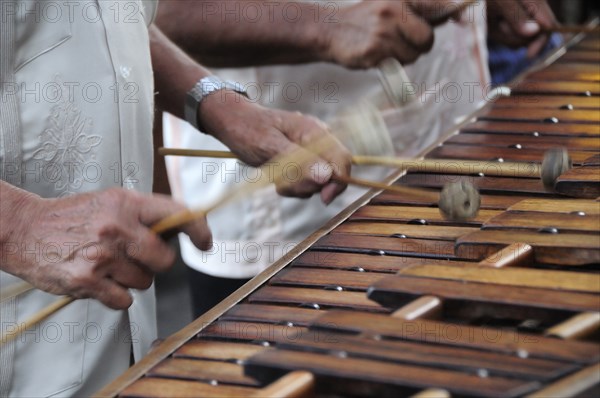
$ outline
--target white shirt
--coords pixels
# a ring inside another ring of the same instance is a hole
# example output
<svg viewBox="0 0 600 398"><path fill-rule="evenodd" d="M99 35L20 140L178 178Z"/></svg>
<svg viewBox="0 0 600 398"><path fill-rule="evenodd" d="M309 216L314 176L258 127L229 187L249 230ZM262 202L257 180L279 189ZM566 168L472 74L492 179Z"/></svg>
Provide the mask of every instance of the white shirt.
<svg viewBox="0 0 600 398"><path fill-rule="evenodd" d="M487 67L487 59L484 3L480 2L466 10L463 23L450 22L435 29L435 43L431 52L423 56L414 64L406 67L409 78L421 95L420 100L404 108L385 111L401 122L391 134L396 155L413 156L440 139L441 135L455 124L456 118L470 114L480 105L490 79ZM339 198L326 208L317 196L307 200L278 197L273 186L253 194L247 199L212 212L207 216L214 238L214 246L211 252L202 252L195 248L187 236L180 235L183 260L192 268L214 276L232 278L246 278L253 277L358 198L365 191L351 187ZM329 121L359 100L370 98L379 103L384 95L377 70L353 71L332 64L316 63L307 65L279 66L217 71L219 77L240 81L248 90L250 97L267 106L310 114ZM192 207L202 207L245 181L252 181L255 175L253 169L231 160L173 157L167 157L167 167L174 196ZM186 123L167 115L164 120L164 146L182 148L222 150L228 149L211 137L200 133ZM391 170L353 167L353 175L376 180L383 179Z"/></svg>
<svg viewBox="0 0 600 398"><path fill-rule="evenodd" d="M52 2L30 1L1 1L2 35L2 79L5 84L1 87L0 154L1 175L3 179L43 197L57 197L115 187L151 192L152 183L152 150L153 82L147 27L156 12L157 1L100 1ZM132 345L136 359L141 358L156 337L155 306L153 289L144 292L132 291L134 302L129 311L113 311L94 300L77 300L3 347L0 381L0 396L88 396L128 369ZM3 333L54 301L58 297L36 290L1 304ZM17 278L1 272L0 286L4 287L16 282ZM35 255L44 255L46 247L22 248Z"/></svg>

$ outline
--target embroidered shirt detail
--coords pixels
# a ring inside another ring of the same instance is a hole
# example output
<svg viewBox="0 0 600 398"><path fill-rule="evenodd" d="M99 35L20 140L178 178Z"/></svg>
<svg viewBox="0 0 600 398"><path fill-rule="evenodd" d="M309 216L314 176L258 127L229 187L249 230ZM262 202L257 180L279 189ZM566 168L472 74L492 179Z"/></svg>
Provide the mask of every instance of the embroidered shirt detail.
<svg viewBox="0 0 600 398"><path fill-rule="evenodd" d="M57 85L62 91L60 100L52 109L48 122L48 126L40 135L41 148L34 152L33 158L47 162L43 167L45 171L45 177L54 183L55 189L60 192L60 196L67 196L75 193L81 188L86 178L85 174L89 161L95 159L95 149L102 141L102 136L93 134L93 120L89 117L85 117L80 110L76 107L72 98L70 98L68 90L59 77L56 77Z"/></svg>

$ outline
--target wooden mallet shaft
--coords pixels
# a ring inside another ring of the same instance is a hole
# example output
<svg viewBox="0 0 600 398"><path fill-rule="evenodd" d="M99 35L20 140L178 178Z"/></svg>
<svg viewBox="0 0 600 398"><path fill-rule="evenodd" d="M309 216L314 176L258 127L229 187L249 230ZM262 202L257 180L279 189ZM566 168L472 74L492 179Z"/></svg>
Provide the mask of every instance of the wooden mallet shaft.
<svg viewBox="0 0 600 398"><path fill-rule="evenodd" d="M441 159L427 159L421 160L376 156L363 156L357 155L352 157L353 164L361 165L395 167L401 169L419 172L431 172L445 174L454 174L465 175L482 174L487 176L510 177L533 178L539 178L541 173L541 165L534 163L502 162ZM227 151L194 150L190 149L164 148L160 148L158 152L163 156L179 156L212 158L231 159L237 158L235 154Z"/></svg>

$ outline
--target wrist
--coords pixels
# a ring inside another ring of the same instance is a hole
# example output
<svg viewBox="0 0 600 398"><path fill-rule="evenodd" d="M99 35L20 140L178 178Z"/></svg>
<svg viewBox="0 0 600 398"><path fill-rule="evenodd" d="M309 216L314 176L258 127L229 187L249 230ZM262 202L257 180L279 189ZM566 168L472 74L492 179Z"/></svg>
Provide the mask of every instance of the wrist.
<svg viewBox="0 0 600 398"><path fill-rule="evenodd" d="M18 248L15 246L24 241L29 229L34 223L37 218L37 212L38 206L42 199L37 195L23 190L4 182L0 182L0 251L2 260L0 265L3 270L9 271L11 264L18 266L18 262L14 264L10 259L17 254Z"/></svg>
<svg viewBox="0 0 600 398"><path fill-rule="evenodd" d="M314 16L307 12L307 16L298 23L295 35L295 45L300 47L309 56L305 60L311 62L333 62L332 53L331 49L336 31L342 22L338 16L332 17L331 10L322 8L317 12L318 18L316 21Z"/></svg>
<svg viewBox="0 0 600 398"><path fill-rule="evenodd" d="M203 126L203 132L212 136L221 141L229 134L232 126L236 126L239 124L234 122L247 113L244 109L253 104L247 97L235 91L229 90L220 90L207 95L198 107L198 121L199 125Z"/></svg>
<svg viewBox="0 0 600 398"><path fill-rule="evenodd" d="M198 81L191 90L187 91L184 109L185 119L197 129L206 133L206 129L202 122L200 115L200 111L204 102L207 97L218 95L219 92L224 98L235 93L248 96L240 83L229 81L223 81L215 76L206 76Z"/></svg>

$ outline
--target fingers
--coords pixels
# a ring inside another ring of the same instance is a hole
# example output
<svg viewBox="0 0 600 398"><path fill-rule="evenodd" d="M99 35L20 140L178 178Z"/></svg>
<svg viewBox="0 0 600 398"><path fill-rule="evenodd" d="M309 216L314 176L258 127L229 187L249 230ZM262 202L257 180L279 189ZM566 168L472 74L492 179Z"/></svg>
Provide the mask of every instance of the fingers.
<svg viewBox="0 0 600 398"><path fill-rule="evenodd" d="M112 263L110 269L108 272L108 276L123 287L144 290L149 288L153 281L153 274L144 268L129 262L123 261Z"/></svg>
<svg viewBox="0 0 600 398"><path fill-rule="evenodd" d="M396 39L392 45L392 56L403 64L409 64L415 62L421 55L430 51L434 43L434 38L433 29L424 21L417 17L412 17L407 19L407 23L397 27L397 35L402 39Z"/></svg>
<svg viewBox="0 0 600 398"><path fill-rule="evenodd" d="M335 182L331 182L324 187L321 191L321 199L324 204L328 205L338 196L346 190L347 186L341 183Z"/></svg>
<svg viewBox="0 0 600 398"><path fill-rule="evenodd" d="M357 2L354 6L344 7L340 10L340 23L326 27L325 59L352 68L368 68L376 66L387 58L393 57L404 63L414 62L420 55L430 50L433 45L433 27L418 13L426 7L416 10L409 1L390 0L386 1L367 1Z"/></svg>
<svg viewBox="0 0 600 398"><path fill-rule="evenodd" d="M321 157L327 161L333 175L347 177L351 175L352 159L351 153L332 135L328 136L329 143L328 146L330 149L322 153ZM323 202L328 205L339 195L344 192L348 185L338 182L330 182L325 186L321 192L321 198Z"/></svg>
<svg viewBox="0 0 600 398"><path fill-rule="evenodd" d="M395 29L396 36L392 42L393 56L401 62L406 64L414 62L422 54L430 51L434 43L434 34L432 26L413 9L410 7L404 9L404 17L400 18L400 22L396 24Z"/></svg>
<svg viewBox="0 0 600 398"><path fill-rule="evenodd" d="M464 9L469 1L465 0L412 0L410 3L411 7L424 19L429 23L435 26L442 24L451 19L458 20L461 18Z"/></svg>
<svg viewBox="0 0 600 398"><path fill-rule="evenodd" d="M285 157L288 161L278 163L274 171L274 181L276 185L277 192L283 196L305 198L311 197L314 193L319 192L322 188L331 178L332 174L332 170L326 162L315 154L303 148L296 144L290 142Z"/></svg>
<svg viewBox="0 0 600 398"><path fill-rule="evenodd" d="M513 33L523 38L528 38L537 35L541 30L539 25L536 21L532 19L528 11L519 0L512 0L514 1L501 2L501 6L505 7L503 12L504 20L511 29Z"/></svg>
<svg viewBox="0 0 600 398"><path fill-rule="evenodd" d="M531 1L513 0L508 1L490 0L488 8L488 19L490 22L490 36L501 43L513 47L528 46L528 56L532 57L538 54L544 47L549 37L545 32L557 25L557 21L546 0Z"/></svg>
<svg viewBox="0 0 600 398"><path fill-rule="evenodd" d="M133 299L126 288L113 281L108 278L99 279L91 293L89 296L98 300L108 307L117 310L125 309L131 306Z"/></svg>
<svg viewBox="0 0 600 398"><path fill-rule="evenodd" d="M408 14L406 22L397 27L400 29L400 33L407 41L410 46L422 52L429 52L433 46L434 40L434 35L432 26L422 18L417 15Z"/></svg>
<svg viewBox="0 0 600 398"><path fill-rule="evenodd" d="M99 300L105 305L113 309L127 309L132 303L132 298L129 293L126 286L120 284L114 280L106 273L104 269L95 267L96 260L91 264L87 261L76 266L71 266L69 270L61 273L60 278L56 279L56 287L59 291L48 290L54 293L69 295L76 298L93 298Z"/></svg>
<svg viewBox="0 0 600 398"><path fill-rule="evenodd" d="M294 145L290 150L297 151L299 157L304 159L302 170L309 170L305 178L301 180L297 186L286 184L279 187L279 191L287 195L291 194L295 196L302 195L302 197L309 196L316 192L321 191L321 197L324 203L328 204L346 189L346 184L331 181L334 175L349 176L351 169L351 154L328 130L326 125L317 119L298 114L287 114L282 127L282 132L292 140L306 147L311 153Z"/></svg>
<svg viewBox="0 0 600 398"><path fill-rule="evenodd" d="M539 0L534 2L528 1L523 2L523 5L526 9L529 15L545 30L550 30L558 25L558 22L550 6L546 0Z"/></svg>
<svg viewBox="0 0 600 398"><path fill-rule="evenodd" d="M140 217L140 222L144 225L150 227L154 224L167 217L186 210L185 206L174 201L169 197L161 195L149 195L142 198ZM152 252L138 254L151 263L153 261L147 258L155 254L158 255L161 260L158 265L158 271L164 270L161 264L167 263L167 259L174 260L173 254L168 250L168 246L157 236L149 231L145 235L140 231L142 238L140 241L140 253L146 249ZM206 217L200 217L181 227L181 231L186 233L197 247L202 250L209 250L212 246L212 234L208 226ZM156 253L159 251L163 253Z"/></svg>

